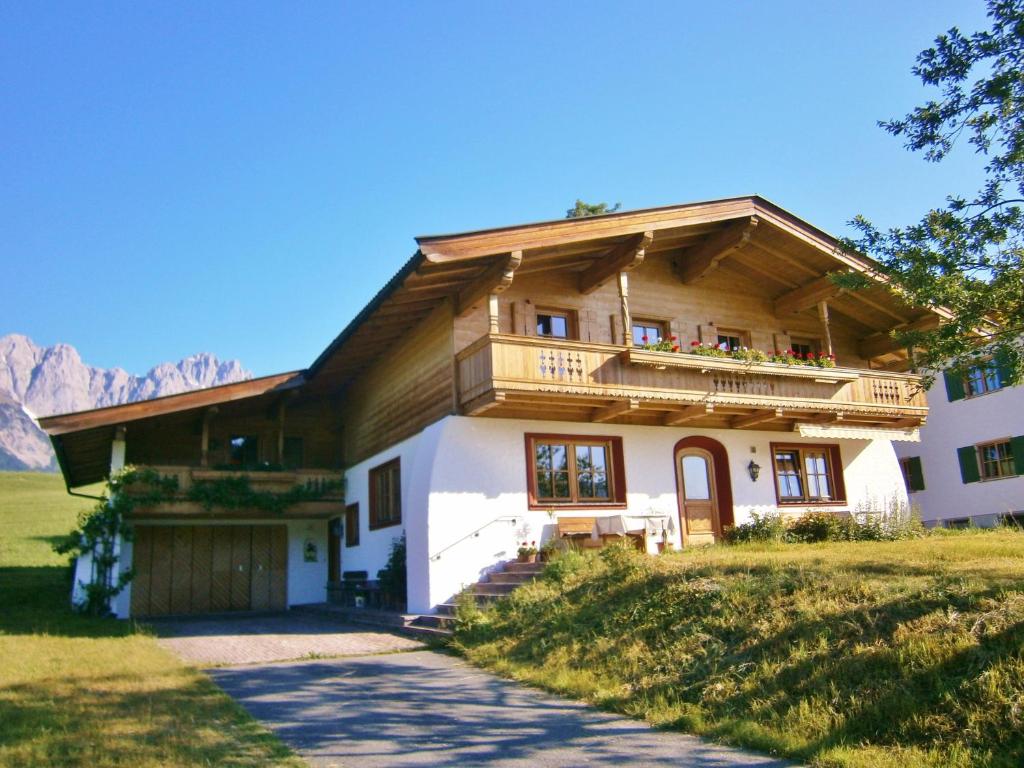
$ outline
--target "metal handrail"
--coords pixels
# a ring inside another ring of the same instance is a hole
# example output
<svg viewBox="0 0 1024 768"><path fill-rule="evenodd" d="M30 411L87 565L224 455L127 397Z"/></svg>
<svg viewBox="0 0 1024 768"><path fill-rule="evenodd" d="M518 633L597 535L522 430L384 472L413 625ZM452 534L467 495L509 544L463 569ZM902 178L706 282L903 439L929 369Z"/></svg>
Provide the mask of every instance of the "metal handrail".
<svg viewBox="0 0 1024 768"><path fill-rule="evenodd" d="M438 561L443 553L463 542L469 539L478 537L483 530L496 523L504 521L512 523L513 525L517 522L518 518L513 516L500 516L493 519L471 532L456 540L429 557L430 561Z"/></svg>

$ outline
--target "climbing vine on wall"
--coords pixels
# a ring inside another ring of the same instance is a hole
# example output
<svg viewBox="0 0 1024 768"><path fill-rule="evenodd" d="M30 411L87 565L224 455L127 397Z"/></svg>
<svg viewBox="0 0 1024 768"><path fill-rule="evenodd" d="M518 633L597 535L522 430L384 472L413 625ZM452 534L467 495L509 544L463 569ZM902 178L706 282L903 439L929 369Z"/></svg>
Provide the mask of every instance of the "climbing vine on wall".
<svg viewBox="0 0 1024 768"><path fill-rule="evenodd" d="M120 541L132 541L132 528L125 520L137 505L150 505L172 500L179 485L175 477L162 477L153 469L141 469L129 466L114 474L107 482L105 492L93 508L80 514L77 528L53 547L59 554L70 554L77 558L87 557L91 559L92 572L90 580L81 582L84 598L75 605L78 610L94 615L110 615L112 599L120 594L135 575L131 569L117 570ZM140 492L124 493L126 486L138 487Z"/></svg>

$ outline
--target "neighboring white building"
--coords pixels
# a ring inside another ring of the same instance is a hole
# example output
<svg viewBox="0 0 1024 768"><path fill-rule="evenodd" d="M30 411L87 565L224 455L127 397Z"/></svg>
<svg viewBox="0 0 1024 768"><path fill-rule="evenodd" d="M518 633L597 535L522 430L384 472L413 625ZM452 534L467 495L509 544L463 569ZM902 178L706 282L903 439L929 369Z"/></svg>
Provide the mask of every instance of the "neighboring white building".
<svg viewBox="0 0 1024 768"><path fill-rule="evenodd" d="M912 504L919 509L924 522L929 525L960 526L964 525L991 526L1008 517L1024 518L1024 386L1008 386L1006 373L994 360L971 369L966 376L947 372L938 378L929 392L930 413L926 425L921 428L921 443L899 444L897 449Z"/></svg>

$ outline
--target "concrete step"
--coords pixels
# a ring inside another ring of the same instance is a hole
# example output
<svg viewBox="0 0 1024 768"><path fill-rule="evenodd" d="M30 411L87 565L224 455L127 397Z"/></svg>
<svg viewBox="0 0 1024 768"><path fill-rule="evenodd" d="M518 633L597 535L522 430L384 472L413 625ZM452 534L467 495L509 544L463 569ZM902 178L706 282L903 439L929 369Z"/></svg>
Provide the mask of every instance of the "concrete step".
<svg viewBox="0 0 1024 768"><path fill-rule="evenodd" d="M419 627L424 627L450 630L454 624L455 620L454 616L436 614L434 615L422 615L415 618L408 626Z"/></svg>
<svg viewBox="0 0 1024 768"><path fill-rule="evenodd" d="M457 604L452 602L439 604L437 607L437 614L440 615L450 616L455 617L457 610Z"/></svg>
<svg viewBox="0 0 1024 768"><path fill-rule="evenodd" d="M507 583L519 585L532 581L536 577L536 573L526 572L495 572L487 575L487 583Z"/></svg>
<svg viewBox="0 0 1024 768"><path fill-rule="evenodd" d="M546 563L523 563L516 561L511 561L505 565L504 571L511 573L523 573L538 574L543 571Z"/></svg>
<svg viewBox="0 0 1024 768"><path fill-rule="evenodd" d="M420 637L424 639L447 640L453 636L453 632L449 629L411 624L402 628L402 633Z"/></svg>
<svg viewBox="0 0 1024 768"><path fill-rule="evenodd" d="M483 582L479 582L471 586L475 595L483 595L483 594L504 596L509 594L521 585L517 583Z"/></svg>

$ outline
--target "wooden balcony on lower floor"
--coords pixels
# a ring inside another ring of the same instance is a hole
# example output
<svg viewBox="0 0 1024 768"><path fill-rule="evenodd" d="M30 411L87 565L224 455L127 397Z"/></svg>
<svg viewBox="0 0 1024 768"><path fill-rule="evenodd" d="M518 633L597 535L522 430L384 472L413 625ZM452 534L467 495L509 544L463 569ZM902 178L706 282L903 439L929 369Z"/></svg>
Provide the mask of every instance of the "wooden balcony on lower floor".
<svg viewBox="0 0 1024 768"><path fill-rule="evenodd" d="M344 510L344 473L340 470L308 469L284 470L230 470L170 465L151 465L143 468L155 471L162 478L175 478L177 489L168 500L152 505L138 505L133 511L133 518L246 519L283 519L312 518L325 519L342 514ZM286 498L289 493L297 502L268 509L265 502L243 503L254 496ZM229 495L233 487L239 490L229 504L217 504L202 500ZM145 494L152 490L147 485L140 483L126 487L126 493ZM205 486L211 493L195 493L197 486Z"/></svg>
<svg viewBox="0 0 1024 768"><path fill-rule="evenodd" d="M459 407L464 415L671 426L685 425L714 428L812 431L826 426L833 429L866 427L889 430L893 436L914 431L927 417L927 405L919 376L875 370L743 362L679 352L657 352L622 346L490 333L457 354Z"/></svg>

